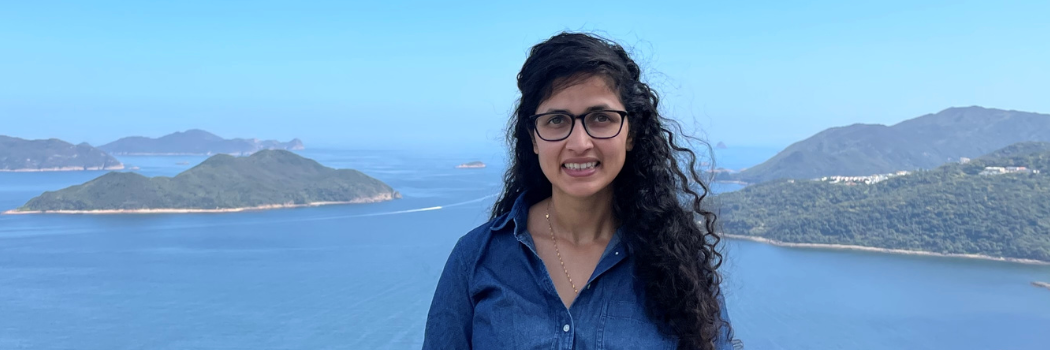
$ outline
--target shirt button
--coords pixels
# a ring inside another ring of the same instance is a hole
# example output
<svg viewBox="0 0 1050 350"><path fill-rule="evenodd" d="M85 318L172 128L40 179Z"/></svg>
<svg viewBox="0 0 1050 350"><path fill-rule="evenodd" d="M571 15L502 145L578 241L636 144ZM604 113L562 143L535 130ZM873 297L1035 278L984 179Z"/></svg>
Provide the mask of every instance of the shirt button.
<svg viewBox="0 0 1050 350"><path fill-rule="evenodd" d="M618 251L613 254L617 255L619 254L619 253Z"/></svg>
<svg viewBox="0 0 1050 350"><path fill-rule="evenodd" d="M567 324L565 324L562 329L564 333L565 332L568 332L570 330L570 326Z"/></svg>

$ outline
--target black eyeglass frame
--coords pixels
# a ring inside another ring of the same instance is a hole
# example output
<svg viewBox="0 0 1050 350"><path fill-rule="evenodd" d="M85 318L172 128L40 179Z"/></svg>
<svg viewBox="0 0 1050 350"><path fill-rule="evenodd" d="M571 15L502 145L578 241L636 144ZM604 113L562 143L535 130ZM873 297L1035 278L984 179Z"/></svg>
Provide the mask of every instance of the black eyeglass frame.
<svg viewBox="0 0 1050 350"><path fill-rule="evenodd" d="M621 133L624 122L630 114L626 111L618 110L605 109L603 110L594 110L586 112L582 114L576 115L566 112L550 112L533 115L528 117L529 123L529 127L534 130L539 138L546 141L553 142L561 141L567 139L573 133L576 123L577 118L581 120L585 131L589 136L595 139L609 139L614 138ZM591 134L584 119L587 115L600 112L609 112L618 114L621 118L617 132L611 136L605 137L597 137ZM548 115L561 115L568 116L571 122L569 131L564 137L556 139L549 139L545 138L538 132L536 123L538 118Z"/></svg>

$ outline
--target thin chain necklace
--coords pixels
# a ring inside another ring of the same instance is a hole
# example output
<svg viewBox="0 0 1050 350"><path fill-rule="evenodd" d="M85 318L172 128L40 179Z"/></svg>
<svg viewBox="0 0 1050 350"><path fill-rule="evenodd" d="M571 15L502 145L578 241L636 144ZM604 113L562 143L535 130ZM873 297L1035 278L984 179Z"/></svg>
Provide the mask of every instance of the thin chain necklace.
<svg viewBox="0 0 1050 350"><path fill-rule="evenodd" d="M579 292L572 280L566 268L563 260L560 254L560 252L550 220L550 206L553 199L547 202L545 218L548 224L550 230L552 242L554 243L555 250L563 271L575 293L578 294Z"/></svg>

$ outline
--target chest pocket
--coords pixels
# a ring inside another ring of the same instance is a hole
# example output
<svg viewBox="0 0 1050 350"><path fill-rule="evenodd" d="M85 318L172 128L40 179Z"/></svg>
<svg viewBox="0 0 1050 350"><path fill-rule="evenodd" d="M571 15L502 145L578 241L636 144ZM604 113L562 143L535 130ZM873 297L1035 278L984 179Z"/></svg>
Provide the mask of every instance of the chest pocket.
<svg viewBox="0 0 1050 350"><path fill-rule="evenodd" d="M649 320L642 306L637 303L625 301L610 301L603 308L597 333L597 350L658 349L673 350L677 348L677 338L660 332L656 324Z"/></svg>

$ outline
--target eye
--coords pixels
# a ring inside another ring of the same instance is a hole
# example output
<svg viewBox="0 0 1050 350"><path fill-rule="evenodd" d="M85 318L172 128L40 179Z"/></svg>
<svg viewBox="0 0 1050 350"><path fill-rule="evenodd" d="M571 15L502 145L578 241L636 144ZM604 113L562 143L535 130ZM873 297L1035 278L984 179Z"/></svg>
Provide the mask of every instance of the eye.
<svg viewBox="0 0 1050 350"><path fill-rule="evenodd" d="M550 116L546 123L546 124L551 125L559 125L566 122L567 117L563 115L553 115L551 116Z"/></svg>
<svg viewBox="0 0 1050 350"><path fill-rule="evenodd" d="M612 123L617 123L620 118L618 114L614 114L607 112L594 112L588 116L590 122L605 124Z"/></svg>

